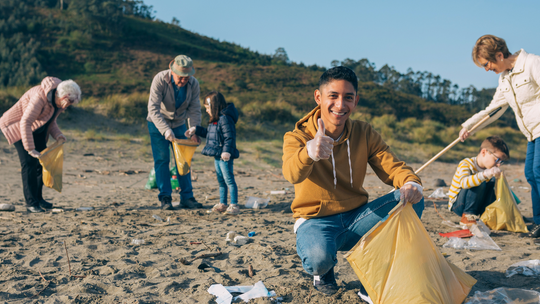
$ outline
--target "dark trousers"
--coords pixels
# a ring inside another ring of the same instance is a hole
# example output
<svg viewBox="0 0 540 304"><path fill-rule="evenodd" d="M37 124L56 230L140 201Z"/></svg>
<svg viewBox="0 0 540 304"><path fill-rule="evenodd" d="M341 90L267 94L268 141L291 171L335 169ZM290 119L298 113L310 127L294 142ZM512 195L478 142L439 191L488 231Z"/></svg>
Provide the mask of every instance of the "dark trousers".
<svg viewBox="0 0 540 304"><path fill-rule="evenodd" d="M31 156L29 154L24 148L22 141L20 140L14 143L18 153L21 165L21 171L23 186L23 191L27 206L38 206L40 201L43 200L42 193L43 184L42 173L42 167L38 159ZM33 133L35 149L40 152L46 148L46 143L48 135L48 132Z"/></svg>
<svg viewBox="0 0 540 304"><path fill-rule="evenodd" d="M479 216L484 213L486 207L492 203L496 200L496 195L494 189L495 184L495 180L492 180L481 183L478 187L474 187L469 189L461 189L455 202L452 207L452 211L461 217L463 213L468 214L473 214Z"/></svg>

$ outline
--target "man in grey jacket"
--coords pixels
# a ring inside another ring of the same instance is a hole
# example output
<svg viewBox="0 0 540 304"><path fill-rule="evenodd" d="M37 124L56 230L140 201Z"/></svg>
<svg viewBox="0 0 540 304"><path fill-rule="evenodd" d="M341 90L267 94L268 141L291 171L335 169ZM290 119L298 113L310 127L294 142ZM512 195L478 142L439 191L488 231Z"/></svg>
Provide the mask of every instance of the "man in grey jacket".
<svg viewBox="0 0 540 304"><path fill-rule="evenodd" d="M170 69L159 72L154 78L151 86L148 107L148 114L147 118L153 156L157 186L160 192L158 198L161 203L161 208L167 210L173 210L171 197L172 191L169 169L170 152L169 148L175 138L185 139L184 133L187 129L186 124L188 118L190 126L200 125L201 119L201 108L199 99L200 89L198 81L192 76L195 72L191 58L184 55L178 55L169 65ZM180 189L180 206L187 208L201 208L202 204L198 203L193 196L191 180L191 174L178 177ZM196 135L191 140L201 141Z"/></svg>

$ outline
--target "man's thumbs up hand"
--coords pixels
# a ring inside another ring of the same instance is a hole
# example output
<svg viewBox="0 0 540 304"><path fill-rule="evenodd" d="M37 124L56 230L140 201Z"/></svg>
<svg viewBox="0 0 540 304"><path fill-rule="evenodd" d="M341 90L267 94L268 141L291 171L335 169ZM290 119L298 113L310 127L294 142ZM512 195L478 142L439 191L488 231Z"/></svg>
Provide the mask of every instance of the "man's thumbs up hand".
<svg viewBox="0 0 540 304"><path fill-rule="evenodd" d="M306 143L306 146L309 157L315 161L319 161L321 159L328 159L332 152L334 140L330 137L325 135L325 126L323 121L320 117L318 120L318 130L314 138Z"/></svg>

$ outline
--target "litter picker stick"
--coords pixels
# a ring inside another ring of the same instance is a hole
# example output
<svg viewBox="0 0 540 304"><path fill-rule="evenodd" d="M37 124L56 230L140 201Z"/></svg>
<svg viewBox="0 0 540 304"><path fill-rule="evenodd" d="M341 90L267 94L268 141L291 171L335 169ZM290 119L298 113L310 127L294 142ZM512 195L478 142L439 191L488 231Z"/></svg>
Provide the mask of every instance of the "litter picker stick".
<svg viewBox="0 0 540 304"><path fill-rule="evenodd" d="M417 174L423 170L426 167L445 153L455 145L460 142L460 138L458 136L458 138L445 148L436 155L421 167L415 171L415 174ZM469 131L470 132L474 131L474 130L486 121L493 116L499 111L501 110L501 107L498 107L498 108L494 110L480 121L472 127Z"/></svg>

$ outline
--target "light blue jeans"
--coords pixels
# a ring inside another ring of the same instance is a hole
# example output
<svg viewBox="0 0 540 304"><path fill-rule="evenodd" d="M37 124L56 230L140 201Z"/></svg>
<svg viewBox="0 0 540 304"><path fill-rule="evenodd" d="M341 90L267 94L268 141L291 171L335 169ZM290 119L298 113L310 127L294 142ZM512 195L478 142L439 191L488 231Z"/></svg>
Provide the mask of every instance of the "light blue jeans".
<svg viewBox="0 0 540 304"><path fill-rule="evenodd" d="M164 136L158 130L154 123L148 121L148 127L151 141L151 145L154 161L154 166L156 179L156 183L160 192L158 196L159 201L166 196L171 197L172 192L170 172L169 170L170 152L172 145L170 141L166 140ZM181 200L185 200L194 197L192 189L191 174L189 173L186 175L177 177L181 191L180 192L180 196ZM185 125L183 125L173 129L173 132L176 138L183 139L187 138L183 135L187 129Z"/></svg>
<svg viewBox="0 0 540 304"><path fill-rule="evenodd" d="M347 251L353 248L360 239L366 233L381 220L388 217L388 213L399 203L400 195L399 189L392 193L388 194L351 211L330 216L310 219L301 224L297 231L296 240L297 252L302 261L303 268L311 275L323 275L333 268L337 262L337 251ZM423 197L420 202L412 206L419 217L421 217L424 207Z"/></svg>
<svg viewBox="0 0 540 304"><path fill-rule="evenodd" d="M220 203L227 205L227 195L230 191L231 200L231 204L238 204L238 192L237 185L234 178L233 167L233 158L228 161L224 161L216 157L215 160L215 166L217 178L219 185L220 199Z"/></svg>
<svg viewBox="0 0 540 304"><path fill-rule="evenodd" d="M525 175L527 180L531 187L531 192L533 215L533 219L535 224L540 224L540 137L530 142L528 142L526 155L525 166Z"/></svg>

